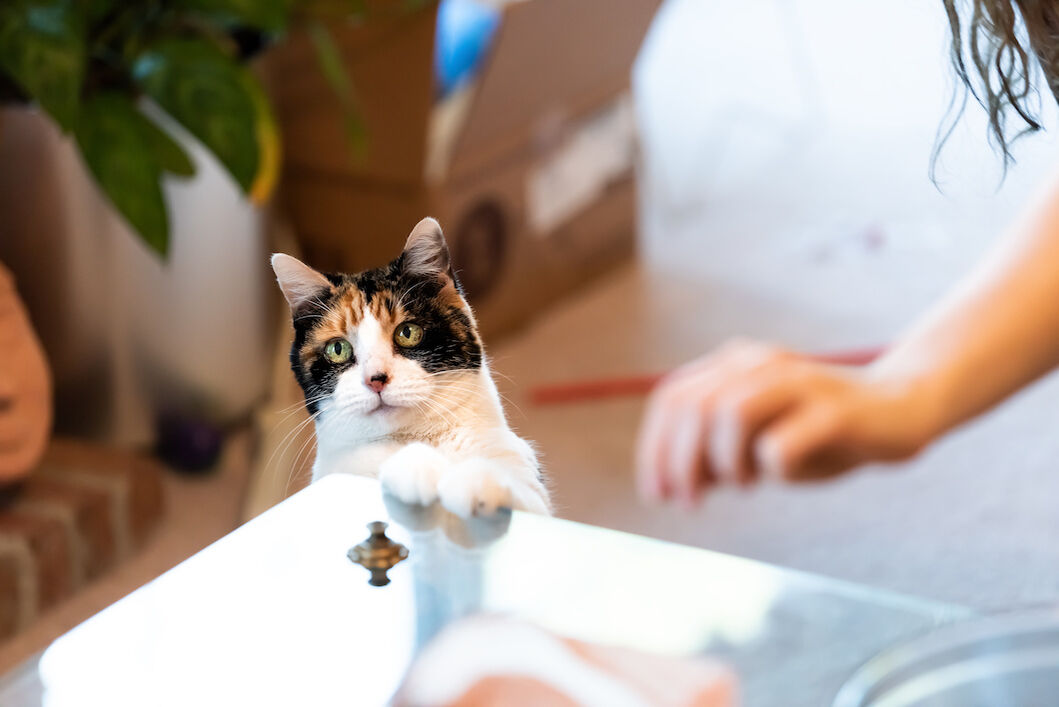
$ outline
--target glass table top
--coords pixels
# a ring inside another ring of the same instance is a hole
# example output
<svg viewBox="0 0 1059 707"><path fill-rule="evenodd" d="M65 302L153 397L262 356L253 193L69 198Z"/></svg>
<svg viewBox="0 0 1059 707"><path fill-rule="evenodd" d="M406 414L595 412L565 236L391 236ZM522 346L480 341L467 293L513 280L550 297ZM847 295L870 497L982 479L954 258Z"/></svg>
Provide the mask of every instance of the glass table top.
<svg viewBox="0 0 1059 707"><path fill-rule="evenodd" d="M25 697L42 692L47 707L73 705L386 704L416 651L452 619L479 611L512 614L569 637L664 654L716 656L736 669L745 706L821 707L830 704L844 681L864 662L885 647L971 614L963 608L901 596L712 552L561 520L518 513L462 521L439 508L408 507L382 495L374 479L333 475L321 480L139 589L57 640L7 688ZM347 549L367 538L367 522L390 521L387 535L410 548L409 558L390 570L388 586L370 586L368 571L347 559Z"/></svg>

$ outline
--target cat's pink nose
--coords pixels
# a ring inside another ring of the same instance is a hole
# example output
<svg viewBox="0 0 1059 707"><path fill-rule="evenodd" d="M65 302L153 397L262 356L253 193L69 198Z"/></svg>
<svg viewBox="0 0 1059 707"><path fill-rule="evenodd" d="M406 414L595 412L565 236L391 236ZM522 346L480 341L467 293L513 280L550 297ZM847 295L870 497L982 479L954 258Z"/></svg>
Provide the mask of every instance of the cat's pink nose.
<svg viewBox="0 0 1059 707"><path fill-rule="evenodd" d="M382 372L372 375L366 383L370 389L377 393L381 393L389 379L388 374Z"/></svg>

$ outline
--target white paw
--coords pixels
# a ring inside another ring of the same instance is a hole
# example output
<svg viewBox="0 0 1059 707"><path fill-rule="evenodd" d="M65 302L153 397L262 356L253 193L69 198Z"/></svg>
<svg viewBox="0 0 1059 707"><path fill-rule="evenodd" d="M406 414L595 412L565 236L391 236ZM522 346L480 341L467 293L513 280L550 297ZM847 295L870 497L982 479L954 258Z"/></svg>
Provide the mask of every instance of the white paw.
<svg viewBox="0 0 1059 707"><path fill-rule="evenodd" d="M420 442L414 442L403 447L384 461L379 468L379 477L384 489L405 503L428 506L438 498L438 480L449 469L450 463L436 448Z"/></svg>
<svg viewBox="0 0 1059 707"><path fill-rule="evenodd" d="M512 508L546 515L550 513L543 486L534 479L530 484L521 479L523 469L510 467L501 462L488 459L470 459L452 465L441 478L437 486L437 494L442 505L451 512L462 517L493 514L500 508Z"/></svg>

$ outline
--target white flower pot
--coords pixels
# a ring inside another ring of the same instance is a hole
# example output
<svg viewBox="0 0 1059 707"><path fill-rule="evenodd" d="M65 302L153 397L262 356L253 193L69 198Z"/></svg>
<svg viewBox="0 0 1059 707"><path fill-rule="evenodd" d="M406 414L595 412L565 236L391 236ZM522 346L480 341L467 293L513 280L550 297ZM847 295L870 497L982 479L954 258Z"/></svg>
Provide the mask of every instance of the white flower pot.
<svg viewBox="0 0 1059 707"><path fill-rule="evenodd" d="M56 384L56 427L59 432L93 436L124 444L146 444L153 440L155 414L166 409L223 423L246 414L265 391L268 355L267 291L271 286L260 210L250 205L218 162L200 144L178 135L198 168L191 180L170 179L165 187L171 225L169 261L164 262L143 244L101 194L82 163L74 144L45 117L27 108L0 111L0 258L13 270L50 359Z"/></svg>

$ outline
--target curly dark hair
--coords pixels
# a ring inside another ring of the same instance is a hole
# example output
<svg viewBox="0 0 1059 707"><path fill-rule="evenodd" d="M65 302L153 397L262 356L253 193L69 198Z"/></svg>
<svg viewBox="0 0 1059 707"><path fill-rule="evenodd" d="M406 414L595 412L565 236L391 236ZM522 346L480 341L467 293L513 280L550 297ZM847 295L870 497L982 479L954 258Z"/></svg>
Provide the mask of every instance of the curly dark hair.
<svg viewBox="0 0 1059 707"><path fill-rule="evenodd" d="M951 31L951 62L959 81L938 134L931 163L931 175L934 179L938 157L964 110L970 93L988 114L990 139L1002 156L1004 173L1014 160L1010 147L1020 136L1041 130L1040 113L1041 103L1036 80L1039 69L1052 95L1059 100L1059 0L943 0ZM1017 125L1009 126L1009 119L1014 119Z"/></svg>

